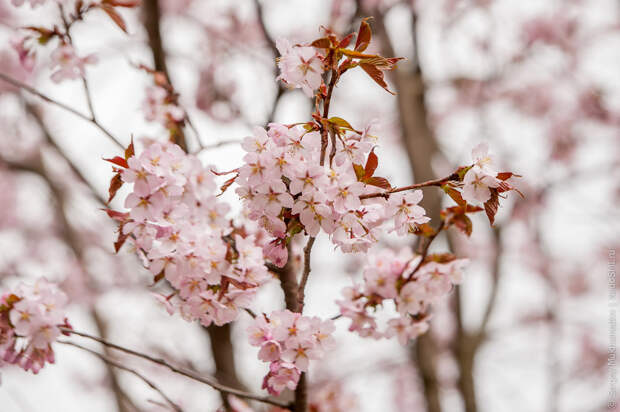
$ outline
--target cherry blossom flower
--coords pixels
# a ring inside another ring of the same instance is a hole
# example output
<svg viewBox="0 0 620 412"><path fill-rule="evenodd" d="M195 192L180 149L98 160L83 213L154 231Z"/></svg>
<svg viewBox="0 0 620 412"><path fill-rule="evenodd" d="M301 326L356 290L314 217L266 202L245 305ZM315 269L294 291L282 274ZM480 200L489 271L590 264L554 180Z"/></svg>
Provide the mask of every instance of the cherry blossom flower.
<svg viewBox="0 0 620 412"><path fill-rule="evenodd" d="M278 58L278 66L281 72L278 78L282 80L293 88L301 88L308 97L311 97L316 89L320 87L322 81L323 65L322 61L318 57L316 49L306 46L293 46L287 39L277 39L276 46L281 56Z"/></svg>
<svg viewBox="0 0 620 412"><path fill-rule="evenodd" d="M66 322L64 308L67 302L67 296L54 284L49 282L44 278L40 278L33 285L21 284L11 293L5 293L0 298L0 359L8 363L18 365L26 371L30 370L36 374L47 363L54 363L54 353L51 345L61 333L60 327L70 327Z"/></svg>
<svg viewBox="0 0 620 412"><path fill-rule="evenodd" d="M53 70L55 70L51 77L54 82L58 83L66 79L74 80L83 77L85 74L85 64L94 64L97 60L95 56L91 55L84 57L78 57L73 47L69 44L61 44L57 49L53 51L51 57L52 61L51 66Z"/></svg>
<svg viewBox="0 0 620 412"><path fill-rule="evenodd" d="M254 321L247 329L251 345L260 347L258 358L265 362L270 362L269 373L264 377L263 388L268 390L272 395L278 395L284 388L295 389L301 373L307 371L310 361L322 358L325 351L331 349L333 344L332 334L335 328L332 320L322 320L316 317L306 317L288 310L272 312L269 316L265 315L257 316Z"/></svg>
<svg viewBox="0 0 620 412"><path fill-rule="evenodd" d="M463 181L464 183L462 194L463 199L470 203L475 203L479 202L483 203L490 199L491 195L489 188L495 188L499 186L498 180L494 177L490 176L480 169L474 167L466 173Z"/></svg>
<svg viewBox="0 0 620 412"><path fill-rule="evenodd" d="M388 248L368 255L363 269L364 277L364 284L342 289L343 299L337 301L342 316L352 320L348 330L356 332L363 337L371 337L375 339L397 337L400 343L404 345L410 340L427 331L430 305L437 302L451 292L454 284L458 284L462 279L462 268L468 261L464 259L446 258L419 262L422 257L414 255L408 248L396 253ZM380 330L376 317L377 312L387 301L392 301L400 316L388 321L385 330Z"/></svg>

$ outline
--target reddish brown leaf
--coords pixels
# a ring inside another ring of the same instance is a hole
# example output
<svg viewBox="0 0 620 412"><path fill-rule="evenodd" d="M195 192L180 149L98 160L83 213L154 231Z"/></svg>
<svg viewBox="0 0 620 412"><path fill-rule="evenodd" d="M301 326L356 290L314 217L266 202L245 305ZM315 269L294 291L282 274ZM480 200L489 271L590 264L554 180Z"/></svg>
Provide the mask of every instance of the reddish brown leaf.
<svg viewBox="0 0 620 412"><path fill-rule="evenodd" d="M429 224L425 223L424 224L416 225L415 229L413 233L416 235L424 236L426 237L430 237L434 236L436 232Z"/></svg>
<svg viewBox="0 0 620 412"><path fill-rule="evenodd" d="M380 177L372 177L364 181L366 184L382 188L387 190L391 189L391 186L389 182L386 178Z"/></svg>
<svg viewBox="0 0 620 412"><path fill-rule="evenodd" d="M104 210L110 218L111 218L118 221L123 222L129 217L129 213L125 212L120 212L107 208L101 210Z"/></svg>
<svg viewBox="0 0 620 412"><path fill-rule="evenodd" d="M118 230L118 237L116 241L114 243L114 249L117 254L125 242L129 235L130 234L124 234L123 227L124 223L121 223Z"/></svg>
<svg viewBox="0 0 620 412"><path fill-rule="evenodd" d="M104 158L103 160L107 161L121 167L125 168L129 168L127 161L123 158L119 156L116 156L112 158Z"/></svg>
<svg viewBox="0 0 620 412"><path fill-rule="evenodd" d="M102 3L105 4L109 5L113 7L122 7L131 8L139 6L141 2L140 0L103 0Z"/></svg>
<svg viewBox="0 0 620 412"><path fill-rule="evenodd" d="M499 195L497 190L493 188L489 188L491 193L491 197L488 201L484 203L484 208L491 225L495 224L494 223L495 216L497 212L499 205Z"/></svg>
<svg viewBox="0 0 620 412"><path fill-rule="evenodd" d="M311 46L317 48L329 49L332 45L328 37L324 37L314 40L311 44Z"/></svg>
<svg viewBox="0 0 620 412"><path fill-rule="evenodd" d="M350 34L343 38L340 42L337 47L340 48L346 48L350 43L355 34L354 33L350 33Z"/></svg>
<svg viewBox="0 0 620 412"><path fill-rule="evenodd" d="M224 182L224 183L220 188L221 192L216 196L221 196L235 181L238 176L238 174L236 174L236 175Z"/></svg>
<svg viewBox="0 0 620 412"><path fill-rule="evenodd" d="M128 33L124 20L121 16L108 1L107 3L103 3L98 6L112 19L112 20L123 32Z"/></svg>
<svg viewBox="0 0 620 412"><path fill-rule="evenodd" d="M165 275L163 270L155 276L154 277L153 281L154 283L155 284L164 278Z"/></svg>
<svg viewBox="0 0 620 412"><path fill-rule="evenodd" d="M364 18L361 22L358 32L355 46L355 50L362 52L367 48L371 40L372 36L372 32L369 24L368 23L368 18Z"/></svg>
<svg viewBox="0 0 620 412"><path fill-rule="evenodd" d="M120 172L115 174L110 181L108 202L109 204L116 194L117 191L122 187L123 183Z"/></svg>
<svg viewBox="0 0 620 412"><path fill-rule="evenodd" d="M339 52L351 58L364 59L362 62L367 63L365 62L370 62L369 64L375 65L374 60L379 61L383 61L388 60L378 55L374 54L366 54L359 51L352 50L346 49L339 49Z"/></svg>
<svg viewBox="0 0 620 412"><path fill-rule="evenodd" d="M133 141L133 137L132 135L131 141L129 145L125 151L125 159L127 160L131 157L135 155L134 145Z"/></svg>
<svg viewBox="0 0 620 412"><path fill-rule="evenodd" d="M519 175L517 175L511 172L501 172L497 174L496 178L500 180L504 181L512 177L512 176L517 177L522 177Z"/></svg>
<svg viewBox="0 0 620 412"><path fill-rule="evenodd" d="M453 261L456 260L456 256L454 254L450 253L442 253L438 254L429 254L424 260L424 262L448 263Z"/></svg>
<svg viewBox="0 0 620 412"><path fill-rule="evenodd" d="M448 194L457 204L461 206L465 206L466 202L462 197L461 193L455 189L451 186L446 184L442 186L442 188L446 194Z"/></svg>
<svg viewBox="0 0 620 412"><path fill-rule="evenodd" d="M360 64L360 66L374 81L388 92L394 95L395 93L389 90L388 86L384 79L384 75L382 71L373 65L365 64Z"/></svg>
<svg viewBox="0 0 620 412"><path fill-rule="evenodd" d="M455 215L451 221L451 224L468 236L471 236L473 229L473 225L471 219L465 214L458 214L460 215Z"/></svg>
<svg viewBox="0 0 620 412"><path fill-rule="evenodd" d="M373 149L368 156L368 157L364 170L364 181L366 181L371 178L375 171L378 166L378 158Z"/></svg>

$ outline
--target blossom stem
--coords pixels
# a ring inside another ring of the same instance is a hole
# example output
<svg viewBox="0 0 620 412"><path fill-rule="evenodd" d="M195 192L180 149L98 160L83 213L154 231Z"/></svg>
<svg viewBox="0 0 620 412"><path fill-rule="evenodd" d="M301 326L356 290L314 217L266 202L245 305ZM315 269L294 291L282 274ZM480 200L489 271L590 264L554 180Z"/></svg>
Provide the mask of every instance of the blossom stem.
<svg viewBox="0 0 620 412"><path fill-rule="evenodd" d="M173 365L163 359L154 357L150 355L143 353L109 342L101 338L82 332L62 327L61 332L80 336L100 343L106 346L160 365L165 367L174 372L207 385L222 393L228 394L265 403L284 408L289 408L288 404L271 398L246 392L220 384L215 378L202 376L188 369Z"/></svg>
<svg viewBox="0 0 620 412"><path fill-rule="evenodd" d="M427 181L402 187L389 189L384 192L380 192L362 195L360 197L361 200L380 197L388 198L391 194L404 191L433 186L440 187L450 181L458 181L458 175L454 173L446 177Z"/></svg>
<svg viewBox="0 0 620 412"><path fill-rule="evenodd" d="M332 69L330 82L328 87L326 96L323 105L323 112L322 119L328 119L330 106L333 90L336 84L339 77L337 69ZM326 152L328 143L328 131L326 126L321 122L321 146L320 165L323 166L325 161Z"/></svg>
<svg viewBox="0 0 620 412"><path fill-rule="evenodd" d="M409 275L404 283L411 281L416 272L417 272L424 263L425 258L427 257L430 246L433 241L438 235L445 227L445 222L442 220L439 226L434 233L434 234L429 237L426 241L422 249L421 258L419 262L414 269Z"/></svg>
<svg viewBox="0 0 620 412"><path fill-rule="evenodd" d="M107 364L130 373L136 376L157 392L158 392L163 399L167 402L174 411L182 412L182 408L173 401L157 386L149 379L134 369L125 366L116 360L98 352L73 342L65 341L59 341L59 343L72 346L90 353L98 357Z"/></svg>

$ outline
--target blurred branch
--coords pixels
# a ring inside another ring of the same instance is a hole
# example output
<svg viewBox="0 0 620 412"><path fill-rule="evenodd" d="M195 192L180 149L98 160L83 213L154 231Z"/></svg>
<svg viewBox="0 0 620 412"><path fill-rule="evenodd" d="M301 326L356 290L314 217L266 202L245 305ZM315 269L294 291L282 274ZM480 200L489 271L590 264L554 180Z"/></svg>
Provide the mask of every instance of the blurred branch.
<svg viewBox="0 0 620 412"><path fill-rule="evenodd" d="M164 74L172 87L172 82L166 60L166 56L161 35L160 20L161 22L161 14L160 5L158 0L144 0L142 3L143 17L143 25L147 32L148 42L153 57L154 69ZM183 129L179 127L179 132L174 135L175 139L174 143L180 146L185 152L189 152Z"/></svg>
<svg viewBox="0 0 620 412"><path fill-rule="evenodd" d="M124 149L124 145L115 137L93 117L90 117L67 105L56 100L46 95L30 86L23 83L5 74L0 72L0 79L12 85L28 92L36 96L49 103L61 108L86 121L92 124L105 134L117 147Z"/></svg>
<svg viewBox="0 0 620 412"><path fill-rule="evenodd" d="M195 372L182 367L175 366L163 359L154 357L110 342L106 340L83 332L77 331L63 327L60 331L66 334L70 334L80 336L95 341L113 349L144 359L167 368L173 372L207 385L222 393L233 395L243 398L257 401L285 408L289 406L286 404L265 396L257 395L232 388L222 384L213 378L199 375Z"/></svg>
<svg viewBox="0 0 620 412"><path fill-rule="evenodd" d="M402 142L406 149L415 181L429 181L435 179L431 163L434 157L440 154L439 148L428 122L425 101L425 87L421 67L414 61L416 65L408 70L400 67L391 73L391 78L397 91L397 106L400 118ZM438 351L438 346L433 336L432 330L418 338L412 351L412 355L418 368L418 372L423 385L424 394L427 412L442 412L439 381L437 375L436 359ZM385 15L379 10L374 10L375 19L373 20L384 55L395 56L395 51L384 23ZM426 210L429 217L434 220L438 219L441 208L441 198L438 193L433 192L423 197L422 205ZM412 30L416 31L418 26L413 26Z"/></svg>
<svg viewBox="0 0 620 412"><path fill-rule="evenodd" d="M258 22L264 37L275 58L280 54L276 46L276 43L274 39L270 34L266 26L263 6L262 5L261 0L254 0L255 8L256 6L257 20Z"/></svg>
<svg viewBox="0 0 620 412"><path fill-rule="evenodd" d="M134 369L127 367L110 357L75 343L67 341L59 341L59 343L72 346L95 355L107 364L119 369L123 370L132 374L140 379L157 392L158 392L163 399L170 405L171 409L178 412L182 412L181 407L171 400L157 385Z"/></svg>

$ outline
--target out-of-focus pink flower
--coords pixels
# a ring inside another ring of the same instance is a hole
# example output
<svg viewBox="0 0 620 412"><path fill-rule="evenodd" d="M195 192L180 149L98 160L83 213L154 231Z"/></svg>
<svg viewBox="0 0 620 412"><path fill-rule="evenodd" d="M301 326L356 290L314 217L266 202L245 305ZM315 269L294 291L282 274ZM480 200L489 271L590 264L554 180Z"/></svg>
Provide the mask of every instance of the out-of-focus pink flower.
<svg viewBox="0 0 620 412"><path fill-rule="evenodd" d="M51 66L53 70L55 70L51 77L54 82L58 83L66 79L73 80L85 76L85 64L94 64L97 60L95 56L91 55L84 57L80 57L76 55L75 50L70 44L62 44L51 54L52 62Z"/></svg>

